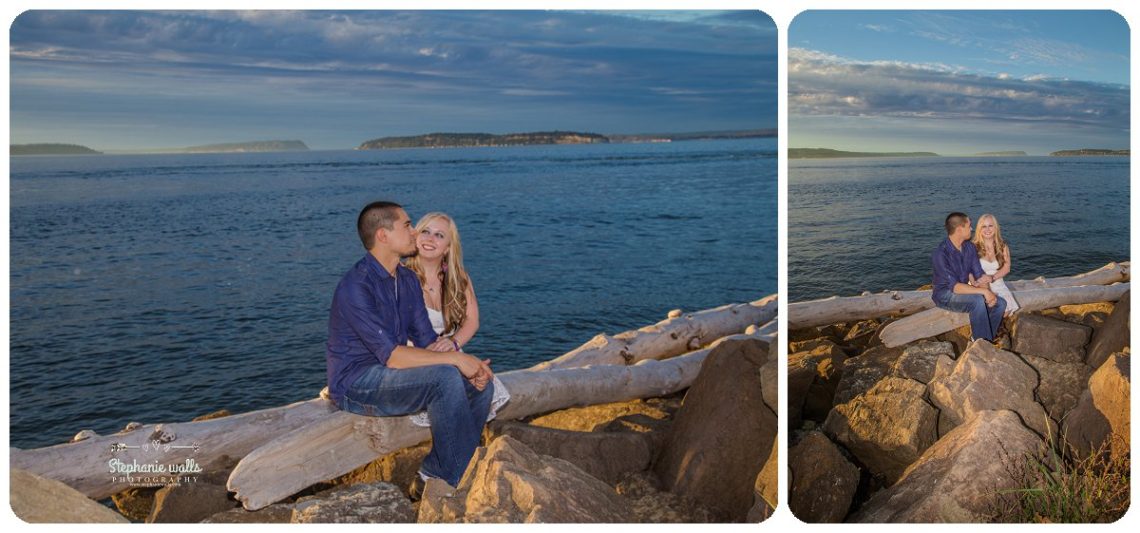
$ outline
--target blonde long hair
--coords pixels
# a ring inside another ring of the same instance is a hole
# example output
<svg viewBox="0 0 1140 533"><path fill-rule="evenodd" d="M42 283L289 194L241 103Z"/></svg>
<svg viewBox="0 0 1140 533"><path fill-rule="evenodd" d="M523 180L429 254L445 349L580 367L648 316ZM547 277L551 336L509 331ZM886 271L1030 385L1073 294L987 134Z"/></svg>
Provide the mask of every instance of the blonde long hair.
<svg viewBox="0 0 1140 533"><path fill-rule="evenodd" d="M980 230L983 221L987 218L991 219L994 225L994 235L993 239L994 245L994 252L998 265L999 269L1003 267L1005 263L1004 251L1008 245L1001 236L1000 226L996 218L991 214L984 214L978 218L977 227L972 241L978 251L980 257L985 257L985 242Z"/></svg>
<svg viewBox="0 0 1140 533"><path fill-rule="evenodd" d="M458 229L452 218L441 212L432 212L423 216L416 225L417 236L432 220L440 219L447 222L449 237L449 246L442 260L440 273L441 287L441 305L445 323L444 332L455 332L466 318L467 299L466 294L469 284L469 279L463 264L461 243ZM415 272L422 286L427 283L426 274L417 255L407 260L407 266Z"/></svg>

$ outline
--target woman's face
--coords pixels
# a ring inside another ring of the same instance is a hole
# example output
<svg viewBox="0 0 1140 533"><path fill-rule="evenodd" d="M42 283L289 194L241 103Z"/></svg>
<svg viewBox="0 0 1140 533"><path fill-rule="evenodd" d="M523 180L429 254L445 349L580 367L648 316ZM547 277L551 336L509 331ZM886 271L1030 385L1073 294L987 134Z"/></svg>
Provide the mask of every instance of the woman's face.
<svg viewBox="0 0 1140 533"><path fill-rule="evenodd" d="M978 230L984 239L993 239L996 230L994 221L991 217L986 217L979 221Z"/></svg>
<svg viewBox="0 0 1140 533"><path fill-rule="evenodd" d="M436 218L430 221L422 228L417 237L417 245L419 256L429 259L435 259L441 257L446 254L450 244L449 231L449 225L444 219Z"/></svg>

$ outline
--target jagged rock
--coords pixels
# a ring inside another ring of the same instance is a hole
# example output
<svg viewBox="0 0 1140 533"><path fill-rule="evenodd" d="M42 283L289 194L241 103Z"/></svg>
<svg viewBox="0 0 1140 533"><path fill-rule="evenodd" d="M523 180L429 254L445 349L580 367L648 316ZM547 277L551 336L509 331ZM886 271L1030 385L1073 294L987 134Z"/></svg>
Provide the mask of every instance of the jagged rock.
<svg viewBox="0 0 1140 533"><path fill-rule="evenodd" d="M292 523L402 523L415 522L416 516L410 501L401 489L393 484L385 482L376 482L338 487L310 496L298 499L293 505L293 514L291 519Z"/></svg>
<svg viewBox="0 0 1140 533"><path fill-rule="evenodd" d="M780 371L778 364L779 358L778 350L779 342L772 342L769 348L769 356L766 362L761 366L760 371L763 401L768 408L774 412L778 412L778 407L779 387L778 382Z"/></svg>
<svg viewBox="0 0 1140 533"><path fill-rule="evenodd" d="M1006 508L1007 500L1017 497L1008 491L1022 487L1031 474L1026 470L1031 457L1040 453L1044 443L1038 435L1024 426L1016 413L1006 410L994 411L984 410L978 412L926 450L920 458L906 470L901 479L892 486L877 493L863 506L855 518L856 522L879 523L910 523L943 522L975 523L993 521L996 511Z"/></svg>
<svg viewBox="0 0 1140 533"><path fill-rule="evenodd" d="M194 523L199 522L213 515L237 507L238 503L228 497L228 492L225 486L208 483L194 482L185 482L177 485L168 485L158 490L155 494L154 507L145 522L150 523Z"/></svg>
<svg viewBox="0 0 1140 533"><path fill-rule="evenodd" d="M85 429L78 432L71 440L72 443L78 442L99 436L100 435L93 430Z"/></svg>
<svg viewBox="0 0 1140 533"><path fill-rule="evenodd" d="M847 358L844 352L836 344L824 339L818 339L802 345L806 350L793 353L788 356L788 379L789 427L799 427L804 418L819 421L824 419L831 408L836 389L839 383L841 366Z"/></svg>
<svg viewBox="0 0 1140 533"><path fill-rule="evenodd" d="M983 340L978 340L971 344L958 359L951 375L932 380L928 385L929 396L932 403L941 410L949 426L954 427L964 422L980 411L1009 409L1018 413L1026 425L1043 436L1055 435L1055 431L1042 405L1036 402L1034 392L1038 384L1038 376L1036 371L1015 354L995 348L992 344Z"/></svg>
<svg viewBox="0 0 1140 533"><path fill-rule="evenodd" d="M10 472L9 504L15 516L28 523L129 523L127 519L118 513L88 498L83 494L59 481L42 477L24 470L12 468Z"/></svg>
<svg viewBox="0 0 1140 533"><path fill-rule="evenodd" d="M1037 371L1040 380L1037 390L1037 396L1056 426L1063 419L1068 412L1074 408L1088 381L1091 371L1084 363L1059 363L1048 359L1026 354L1021 357Z"/></svg>
<svg viewBox="0 0 1140 533"><path fill-rule="evenodd" d="M194 422L210 420L231 416L231 412L226 409L221 409L216 411L196 417L191 421Z"/></svg>
<svg viewBox="0 0 1140 533"><path fill-rule="evenodd" d="M900 357L896 360L892 368L893 375L910 379L926 384L933 378L941 360L945 361L941 364L945 366L947 361L953 361L954 351L953 345L948 342L934 342L924 341L907 346Z"/></svg>
<svg viewBox="0 0 1140 533"><path fill-rule="evenodd" d="M666 523L691 523L698 522L705 523L714 521L713 513L691 501L676 494L661 491L655 478L651 472L626 473L616 487L618 494L622 496L634 522L655 524Z"/></svg>
<svg viewBox="0 0 1140 533"><path fill-rule="evenodd" d="M466 511L464 499L458 496L458 490L439 478L429 478L426 482L417 513L417 523L456 523L461 522Z"/></svg>
<svg viewBox="0 0 1140 533"><path fill-rule="evenodd" d="M766 362L770 353L768 342L749 339L722 343L709 353L675 417L669 437L653 468L666 489L694 500L718 513L723 521L743 522L752 506L755 480L775 443L778 422L775 414L764 405L759 370Z"/></svg>
<svg viewBox="0 0 1140 533"><path fill-rule="evenodd" d="M584 407L564 409L534 418L528 422L534 426L575 431L594 431L619 418L635 414L640 414L659 419L669 419L679 407L681 402L679 397L636 399L631 401L600 404Z"/></svg>
<svg viewBox="0 0 1140 533"><path fill-rule="evenodd" d="M241 524L264 523L290 523L293 515L293 506L289 504L276 504L254 511L248 511L243 508L239 507L215 514L203 520L202 523L226 523Z"/></svg>
<svg viewBox="0 0 1140 533"><path fill-rule="evenodd" d="M789 330L788 335L789 342L791 343L807 341L821 337L820 329L816 327L809 327L807 328L802 328L791 330Z"/></svg>
<svg viewBox="0 0 1140 533"><path fill-rule="evenodd" d="M843 344L860 348L867 347L869 343L875 335L879 327L879 322L873 319L869 319L858 322L851 327L843 339Z"/></svg>
<svg viewBox="0 0 1140 533"><path fill-rule="evenodd" d="M524 444L536 453L565 460L577 466L590 475L613 485L627 472L646 470L652 461L651 448L647 438L637 433L629 432L579 432L532 426L517 422L508 422L496 426L494 437L506 435Z"/></svg>
<svg viewBox="0 0 1140 533"><path fill-rule="evenodd" d="M792 513L804 523L837 523L842 521L847 514L858 486L860 476L859 469L850 463L834 443L819 431L810 431L789 451L789 507Z"/></svg>
<svg viewBox="0 0 1140 533"><path fill-rule="evenodd" d="M1089 377L1088 388L1082 394L1076 406L1065 419L1063 427L1064 438L1071 450L1079 457L1086 457L1107 445L1113 458L1130 453L1130 354L1119 353L1111 356Z"/></svg>
<svg viewBox="0 0 1140 533"><path fill-rule="evenodd" d="M757 523L767 519L774 511L778 503L778 446L773 445L769 456L763 468L756 478L754 489L754 501L753 506L749 511L745 521L751 523Z"/></svg>
<svg viewBox="0 0 1140 533"><path fill-rule="evenodd" d="M419 468L423 460L430 451L432 442L428 441L415 446L404 448L380 457L369 463L333 480L330 485L352 485L362 483L374 483L382 481L389 482L399 487L408 487L416 476Z"/></svg>
<svg viewBox="0 0 1140 533"><path fill-rule="evenodd" d="M117 493L111 496L113 502L116 508L122 515L133 521L141 522L145 521L150 514L154 506L155 496L158 488L150 487L133 487Z"/></svg>
<svg viewBox="0 0 1140 533"><path fill-rule="evenodd" d="M1096 333L1104 324L1114 307L1115 302L1094 302L1096 303L1064 305L1057 308L1060 313L1062 319L1092 328L1094 337Z"/></svg>
<svg viewBox="0 0 1140 533"><path fill-rule="evenodd" d="M972 331L968 324L937 336L937 340L948 342L954 345L956 354L963 353L970 343ZM958 356L952 356L955 360Z"/></svg>
<svg viewBox="0 0 1140 533"><path fill-rule="evenodd" d="M845 403L870 389L876 383L890 374L895 362L902 355L903 347L887 348L881 345L868 349L858 356L848 358L843 362L840 380L833 398L833 405Z"/></svg>
<svg viewBox="0 0 1140 533"><path fill-rule="evenodd" d="M1122 351L1130 342L1130 328L1129 324L1130 310L1130 291L1125 293L1117 303L1101 328L1096 331L1089 346L1086 364L1092 368L1100 368L1110 355Z"/></svg>
<svg viewBox="0 0 1140 533"><path fill-rule="evenodd" d="M1013 351L1022 354L1029 354L1062 363L1085 362L1085 347L1088 343L1091 335L1091 329L1085 326L1053 318L1035 315L1021 315L1014 324L1012 332L1013 342Z"/></svg>
<svg viewBox="0 0 1140 533"><path fill-rule="evenodd" d="M487 523L604 523L627 522L631 519L624 503L612 488L567 461L538 454L507 435L494 440L488 447L478 449L462 479L455 497L464 500L464 522Z"/></svg>
<svg viewBox="0 0 1140 533"><path fill-rule="evenodd" d="M127 433L143 427L142 423L133 421L128 423L120 433Z"/></svg>
<svg viewBox="0 0 1140 533"><path fill-rule="evenodd" d="M906 378L888 377L881 380L867 392L835 407L822 426L824 432L847 448L873 474L892 482L936 440L938 412L922 398L927 388L921 383Z"/></svg>
<svg viewBox="0 0 1140 533"><path fill-rule="evenodd" d="M828 347L836 345L838 344L828 337L821 336L809 340L794 342L790 342L788 348L788 353L807 352L813 351L820 347Z"/></svg>

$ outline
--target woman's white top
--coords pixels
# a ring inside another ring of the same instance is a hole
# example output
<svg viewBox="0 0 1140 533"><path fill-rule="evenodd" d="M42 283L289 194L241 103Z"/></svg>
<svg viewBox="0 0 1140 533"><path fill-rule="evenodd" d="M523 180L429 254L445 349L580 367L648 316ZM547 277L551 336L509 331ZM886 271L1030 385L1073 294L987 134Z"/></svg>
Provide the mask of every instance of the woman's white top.
<svg viewBox="0 0 1140 533"><path fill-rule="evenodd" d="M497 375L493 375L493 396L491 404L491 409L486 420L490 421L495 418L498 410L509 401L510 395L506 388L499 379ZM437 335L444 331L445 323L443 313L434 309L427 307L428 316L433 328ZM411 421L415 424L422 427L430 427L430 419L427 412L423 411L415 414L411 416ZM455 332L449 332L446 336L450 336Z"/></svg>
<svg viewBox="0 0 1140 533"><path fill-rule="evenodd" d="M1018 310L1020 306L1003 280L999 279L991 283L989 289L1006 301L1006 312L1011 314L1015 311ZM979 258L980 263L983 270L986 274L991 275L995 274L999 269L999 265L996 260L991 262L981 258Z"/></svg>

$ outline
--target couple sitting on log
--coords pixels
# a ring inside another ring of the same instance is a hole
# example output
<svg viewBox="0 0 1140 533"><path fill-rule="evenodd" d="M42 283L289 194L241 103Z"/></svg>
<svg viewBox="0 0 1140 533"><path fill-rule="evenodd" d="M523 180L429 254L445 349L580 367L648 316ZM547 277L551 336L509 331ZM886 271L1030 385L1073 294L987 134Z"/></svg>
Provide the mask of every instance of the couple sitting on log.
<svg viewBox="0 0 1140 533"><path fill-rule="evenodd" d="M414 228L404 208L392 202L372 202L360 212L357 222L358 234L368 253L345 274L335 290L330 310L327 352L329 399L342 410L368 416L399 416L416 414L411 421L431 427L433 447L421 466L410 492L417 499L427 479L436 477L456 487L480 441L483 426L510 397L492 371L489 359L481 360L461 350L478 329L478 308L471 283L463 267L458 232L451 218L441 213L426 214Z"/></svg>
<svg viewBox="0 0 1140 533"><path fill-rule="evenodd" d="M973 338L994 342L999 334L1003 317L1011 314L1019 308L1018 303L1002 279L1010 272L1010 248L1002 239L998 223L994 215L984 214L978 219L979 226L971 241L971 222L967 215L956 211L946 217L945 226L948 236L936 249L932 255L933 275L932 299L938 307L954 312L968 312Z"/></svg>

